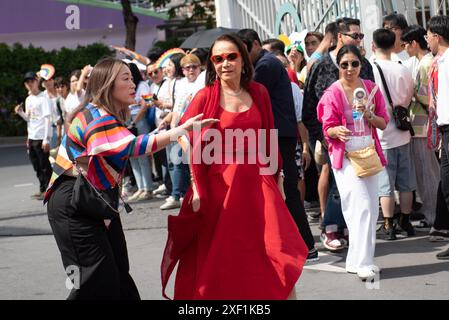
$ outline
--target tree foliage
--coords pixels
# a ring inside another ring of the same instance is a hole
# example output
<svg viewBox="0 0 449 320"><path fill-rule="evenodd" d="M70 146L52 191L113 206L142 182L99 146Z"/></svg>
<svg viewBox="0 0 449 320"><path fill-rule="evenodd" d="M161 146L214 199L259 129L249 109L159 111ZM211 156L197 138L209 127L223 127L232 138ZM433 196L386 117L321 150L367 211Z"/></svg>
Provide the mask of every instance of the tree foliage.
<svg viewBox="0 0 449 320"><path fill-rule="evenodd" d="M27 93L23 83L23 76L26 72L31 71L37 72L42 64L47 63L52 64L55 68L56 72L56 76L63 76L68 77L73 70L80 69L89 64L94 65L101 58L114 55L115 51L110 50L107 46L99 43L86 46L80 46L76 49L63 48L59 50L47 51L41 48L30 46L26 48L17 43L11 46L0 42L0 136L24 134L26 128L25 123L12 113L14 106L26 99Z"/></svg>

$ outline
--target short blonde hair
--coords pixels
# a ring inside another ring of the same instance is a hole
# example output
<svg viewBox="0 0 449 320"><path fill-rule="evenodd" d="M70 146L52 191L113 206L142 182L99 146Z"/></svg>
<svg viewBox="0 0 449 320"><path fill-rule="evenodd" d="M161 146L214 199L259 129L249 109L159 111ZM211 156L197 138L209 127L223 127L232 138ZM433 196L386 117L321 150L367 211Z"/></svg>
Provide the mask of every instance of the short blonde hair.
<svg viewBox="0 0 449 320"><path fill-rule="evenodd" d="M191 64L201 65L201 61L200 60L195 54L190 53L186 55L181 59L180 64L182 67L186 65Z"/></svg>

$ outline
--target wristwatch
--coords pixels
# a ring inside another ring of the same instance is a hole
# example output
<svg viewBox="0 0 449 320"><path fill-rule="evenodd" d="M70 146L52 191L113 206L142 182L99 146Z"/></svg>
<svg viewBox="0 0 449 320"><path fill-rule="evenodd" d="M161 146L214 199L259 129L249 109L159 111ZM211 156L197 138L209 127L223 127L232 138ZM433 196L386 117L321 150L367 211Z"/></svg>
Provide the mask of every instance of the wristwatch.
<svg viewBox="0 0 449 320"><path fill-rule="evenodd" d="M370 113L368 117L369 122L370 121L374 119L374 114L371 110Z"/></svg>

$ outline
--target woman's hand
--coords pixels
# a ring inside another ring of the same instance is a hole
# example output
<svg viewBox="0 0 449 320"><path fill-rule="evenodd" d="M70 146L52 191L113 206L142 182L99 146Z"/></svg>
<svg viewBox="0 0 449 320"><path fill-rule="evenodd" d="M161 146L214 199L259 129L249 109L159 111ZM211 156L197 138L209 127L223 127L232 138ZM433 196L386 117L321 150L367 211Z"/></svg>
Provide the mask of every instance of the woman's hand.
<svg viewBox="0 0 449 320"><path fill-rule="evenodd" d="M349 140L348 136L349 136L353 133L345 127L343 126L338 126L336 127L335 127L328 129L328 134L331 138L338 139L343 142L347 142Z"/></svg>
<svg viewBox="0 0 449 320"><path fill-rule="evenodd" d="M160 131L166 129L168 127L168 123L166 121L162 121L159 125L158 127L158 131Z"/></svg>
<svg viewBox="0 0 449 320"><path fill-rule="evenodd" d="M201 120L202 116L203 118L203 113L189 119L183 124L181 125L182 129L189 131L192 131L194 126L195 124L195 126L199 125L202 128L216 123L220 121L221 120L215 119L207 119Z"/></svg>

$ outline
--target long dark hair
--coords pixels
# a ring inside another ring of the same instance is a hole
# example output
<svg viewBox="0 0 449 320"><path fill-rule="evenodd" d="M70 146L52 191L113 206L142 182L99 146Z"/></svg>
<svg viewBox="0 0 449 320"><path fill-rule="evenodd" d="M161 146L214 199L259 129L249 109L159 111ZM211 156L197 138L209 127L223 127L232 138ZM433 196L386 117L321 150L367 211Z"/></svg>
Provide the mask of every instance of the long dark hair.
<svg viewBox="0 0 449 320"><path fill-rule="evenodd" d="M169 58L174 65L175 67L175 74L174 76L175 78L184 77L184 76L181 65L181 59L186 55L182 53L175 53Z"/></svg>
<svg viewBox="0 0 449 320"><path fill-rule="evenodd" d="M245 45L235 33L229 33L231 34L226 34L219 37L215 40L210 49L207 61L206 82L206 86L211 86L218 77L213 63L210 59L212 55L213 49L216 43L220 41L227 41L233 43L237 47L240 54L242 58L243 62L242 72L240 81L242 86L246 89L249 89L249 84L252 80L254 72L254 69L249 57L249 55Z"/></svg>
<svg viewBox="0 0 449 320"><path fill-rule="evenodd" d="M141 74L139 69L138 68L136 64L132 63L128 63L129 69L130 67L131 74L133 78L133 81L136 87L136 91L140 82L144 81Z"/></svg>

